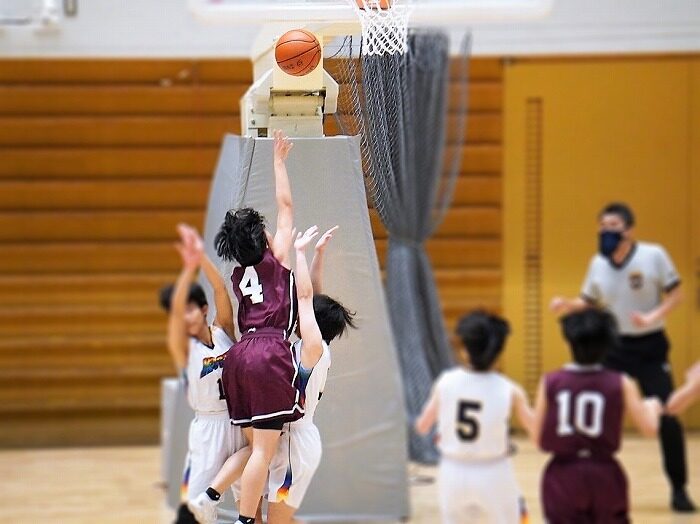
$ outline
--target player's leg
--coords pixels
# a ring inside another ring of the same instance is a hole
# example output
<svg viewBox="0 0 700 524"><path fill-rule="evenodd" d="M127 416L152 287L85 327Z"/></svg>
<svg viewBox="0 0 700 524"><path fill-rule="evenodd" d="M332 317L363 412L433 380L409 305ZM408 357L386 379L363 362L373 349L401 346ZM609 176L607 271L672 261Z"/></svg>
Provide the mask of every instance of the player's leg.
<svg viewBox="0 0 700 524"><path fill-rule="evenodd" d="M264 487L270 463L276 451L280 436L282 424L277 428L263 429L259 427L252 428L252 451L249 459L244 469L241 481L241 494L240 515L239 519L242 524L253 522Z"/></svg>
<svg viewBox="0 0 700 524"><path fill-rule="evenodd" d="M673 489L671 505L674 509L680 511L692 511L695 507L686 492L687 476L686 448L683 428L679 419L673 416L662 415L659 433L664 469ZM655 396L666 402L673 390L673 380L668 362L655 362L644 366L638 378L641 390L645 396Z"/></svg>
<svg viewBox="0 0 700 524"><path fill-rule="evenodd" d="M461 524L472 521L479 516L473 503L472 495L473 491L469 489L467 466L448 459L442 458L438 470L438 477L439 495L441 518L436 515L433 521L445 524Z"/></svg>
<svg viewBox="0 0 700 524"><path fill-rule="evenodd" d="M221 469L214 473L214 478L208 487L192 500L188 504L189 508L198 519L203 520L212 520L208 515L213 515L214 520L216 515L216 507L225 491L231 487L241 476L244 468L251 454L251 448L246 446L235 453L225 461Z"/></svg>
<svg viewBox="0 0 700 524"><path fill-rule="evenodd" d="M609 461L596 461L588 464L597 489L593 492L593 514L594 522L603 522L613 524L626 524L630 523L629 512L629 499L627 478L621 465L612 457Z"/></svg>
<svg viewBox="0 0 700 524"><path fill-rule="evenodd" d="M543 513L548 524L588 524L592 522L588 514L590 504L588 502L588 493L591 487L581 480L583 471L573 462L564 462L554 459L546 466L543 476L540 493Z"/></svg>
<svg viewBox="0 0 700 524"><path fill-rule="evenodd" d="M483 512L486 516L487 522L495 524L507 524L520 522L520 491L509 460L503 460L488 465L480 475L482 480L479 486L479 497Z"/></svg>
<svg viewBox="0 0 700 524"><path fill-rule="evenodd" d="M296 511L301 505L320 463L322 454L322 446L319 432L314 425L294 428L287 426L287 430L282 435L276 452L269 467L268 500L270 504L268 512L268 524L281 524L294 522L293 518Z"/></svg>
<svg viewBox="0 0 700 524"><path fill-rule="evenodd" d="M212 497L209 487L212 479L216 476L227 459L230 449L231 432L232 430L228 414L205 416L198 415L192 425L190 448L192 455L189 486L187 498L189 509L200 523L215 523L217 519L217 505L221 495Z"/></svg>

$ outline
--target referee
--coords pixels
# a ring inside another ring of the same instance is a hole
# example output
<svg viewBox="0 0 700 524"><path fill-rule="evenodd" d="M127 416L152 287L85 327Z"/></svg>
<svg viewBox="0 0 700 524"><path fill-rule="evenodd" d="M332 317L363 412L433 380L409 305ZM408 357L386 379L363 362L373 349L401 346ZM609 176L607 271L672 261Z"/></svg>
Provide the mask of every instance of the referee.
<svg viewBox="0 0 700 524"><path fill-rule="evenodd" d="M645 396L656 396L666 402L674 387L668 360L669 342L664 329L664 318L681 302L680 280L673 263L664 248L657 244L635 241L633 234L635 220L632 210L623 203L611 203L599 213L599 252L591 260L580 297L569 299L555 296L549 307L557 314L566 314L593 305L608 308L616 318L621 336L619 347L606 358L606 367L628 374L637 380ZM672 487L671 508L678 512L694 512L695 508L686 491L687 475L685 444L682 426L677 418L663 415L660 427L660 438L663 452L664 468Z"/></svg>

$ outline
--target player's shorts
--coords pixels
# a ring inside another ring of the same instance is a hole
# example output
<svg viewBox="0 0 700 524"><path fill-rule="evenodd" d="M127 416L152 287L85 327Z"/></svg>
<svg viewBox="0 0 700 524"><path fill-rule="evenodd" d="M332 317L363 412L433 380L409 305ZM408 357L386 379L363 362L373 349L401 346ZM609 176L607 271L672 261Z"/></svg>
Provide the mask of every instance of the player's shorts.
<svg viewBox="0 0 700 524"><path fill-rule="evenodd" d="M541 492L543 512L550 524L576 524L590 523L613 524L630 522L628 514L628 488L626 476L618 462L612 457L596 459L592 458L561 458L555 457L548 464L543 475Z"/></svg>
<svg viewBox="0 0 700 524"><path fill-rule="evenodd" d="M511 524L520 522L521 510L520 493L510 460L506 458L470 462L443 457L440 462L439 469L440 504L443 524Z"/></svg>
<svg viewBox="0 0 700 524"><path fill-rule="evenodd" d="M280 329L264 328L243 334L240 340L231 347L226 356L222 376L230 416L234 424L242 426L268 425L275 422L286 423L302 418L304 412L299 387L299 374L292 348Z"/></svg>
<svg viewBox="0 0 700 524"><path fill-rule="evenodd" d="M181 493L183 501L194 498L207 489L226 460L237 451L247 445L245 438L242 434L241 429L232 425L227 412L207 413L197 412L189 427L188 454L186 459Z"/></svg>
<svg viewBox="0 0 700 524"><path fill-rule="evenodd" d="M321 438L317 427L312 423L303 419L296 423L285 426L285 430L280 439L277 451L270 464L268 486L268 499L270 503L283 502L292 508L299 508L321 460L322 452Z"/></svg>

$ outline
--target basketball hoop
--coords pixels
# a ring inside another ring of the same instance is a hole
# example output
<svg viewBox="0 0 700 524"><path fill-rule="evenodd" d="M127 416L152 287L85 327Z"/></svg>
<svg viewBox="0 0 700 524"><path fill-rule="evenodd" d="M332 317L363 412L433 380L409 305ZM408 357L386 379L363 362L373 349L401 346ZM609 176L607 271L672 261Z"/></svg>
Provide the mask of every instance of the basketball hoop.
<svg viewBox="0 0 700 524"><path fill-rule="evenodd" d="M408 22L411 11L410 6L406 3L410 0L348 0L355 10L360 20L362 31L362 55L369 55L404 54L407 49L407 34Z"/></svg>

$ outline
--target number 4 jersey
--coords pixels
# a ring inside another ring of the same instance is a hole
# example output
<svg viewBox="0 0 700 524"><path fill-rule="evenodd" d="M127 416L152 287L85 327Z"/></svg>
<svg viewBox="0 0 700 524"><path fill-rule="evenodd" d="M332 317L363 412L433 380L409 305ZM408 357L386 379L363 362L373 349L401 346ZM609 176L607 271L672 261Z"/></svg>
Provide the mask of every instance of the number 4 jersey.
<svg viewBox="0 0 700 524"><path fill-rule="evenodd" d="M438 430L439 434L439 447L443 457L458 460L488 460L506 457L508 452L508 435L514 385L508 378L496 372L477 372L459 367L444 372L435 385L438 396L439 408Z"/></svg>
<svg viewBox="0 0 700 524"><path fill-rule="evenodd" d="M293 331L296 320L297 308L296 290L293 272L281 265L268 247L265 252L261 261L254 266L234 268L231 278L235 295L238 301L238 322L241 333L262 328L277 328L284 332L284 338L288 338Z"/></svg>
<svg viewBox="0 0 700 524"><path fill-rule="evenodd" d="M604 369L600 366L583 366L572 364L545 376L545 391L547 408L540 438L540 444L543 450L550 452L557 456L580 457L592 456L599 457L612 456L619 449L622 429L624 406L622 387L622 375L616 372Z"/></svg>

